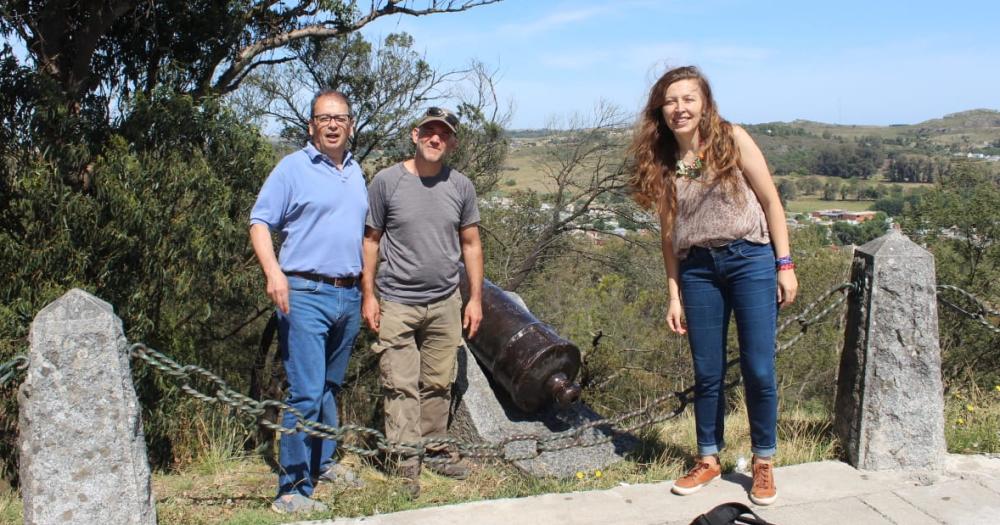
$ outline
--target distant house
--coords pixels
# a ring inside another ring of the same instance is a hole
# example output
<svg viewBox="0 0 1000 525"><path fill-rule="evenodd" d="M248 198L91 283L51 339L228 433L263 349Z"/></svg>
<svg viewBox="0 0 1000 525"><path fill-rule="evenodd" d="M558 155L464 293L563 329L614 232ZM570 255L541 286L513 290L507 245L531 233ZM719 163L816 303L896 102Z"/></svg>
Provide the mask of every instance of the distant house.
<svg viewBox="0 0 1000 525"><path fill-rule="evenodd" d="M855 223L861 223L874 218L877 212L873 211L859 211L855 212L838 209L832 209L828 210L811 211L811 216L818 221L832 222L839 221L847 221Z"/></svg>

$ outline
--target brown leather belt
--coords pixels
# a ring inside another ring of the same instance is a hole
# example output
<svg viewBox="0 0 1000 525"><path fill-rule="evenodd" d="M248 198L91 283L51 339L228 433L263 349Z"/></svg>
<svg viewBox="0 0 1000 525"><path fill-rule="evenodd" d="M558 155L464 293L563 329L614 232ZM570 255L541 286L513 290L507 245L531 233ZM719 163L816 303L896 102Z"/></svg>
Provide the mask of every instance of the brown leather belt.
<svg viewBox="0 0 1000 525"><path fill-rule="evenodd" d="M355 276L341 277L330 277L309 272L300 272L294 271L292 272L286 272L286 275L299 277L309 280L322 282L336 287L345 288L351 288L355 286L359 283L360 278Z"/></svg>

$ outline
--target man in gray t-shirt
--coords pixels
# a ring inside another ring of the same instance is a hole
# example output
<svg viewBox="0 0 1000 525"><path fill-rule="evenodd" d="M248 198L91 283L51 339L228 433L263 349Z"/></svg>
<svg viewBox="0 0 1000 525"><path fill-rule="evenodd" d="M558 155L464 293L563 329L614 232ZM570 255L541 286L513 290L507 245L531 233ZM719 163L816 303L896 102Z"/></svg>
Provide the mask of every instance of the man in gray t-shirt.
<svg viewBox="0 0 1000 525"><path fill-rule="evenodd" d="M379 333L376 346L385 398L384 403L387 438L398 443L415 443L425 438L446 438L452 385L457 371L457 350L461 344L463 327L470 338L476 333L482 317L481 296L483 277L483 257L478 229L479 215L474 187L466 176L444 165L445 156L457 146L456 130L459 118L442 108L430 108L410 135L415 145L414 157L377 173L368 189L369 207L363 244L362 316L369 327ZM419 494L420 461L416 456L400 458L399 469L412 496ZM428 463L428 467L444 475L463 479L469 473L466 465L456 459L448 464ZM469 299L462 313L462 301L458 290L460 259L464 259L470 285ZM445 446L427 448L430 454L449 454Z"/></svg>

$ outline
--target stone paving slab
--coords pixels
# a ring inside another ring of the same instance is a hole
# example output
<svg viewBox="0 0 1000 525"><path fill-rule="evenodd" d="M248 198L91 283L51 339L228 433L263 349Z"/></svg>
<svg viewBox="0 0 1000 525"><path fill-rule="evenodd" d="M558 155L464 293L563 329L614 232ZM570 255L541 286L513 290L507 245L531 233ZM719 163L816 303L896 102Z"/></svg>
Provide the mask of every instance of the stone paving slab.
<svg viewBox="0 0 1000 525"><path fill-rule="evenodd" d="M844 525L845 523L871 525L895 525L896 521L891 521L873 509L857 498L846 498L844 499L766 509L755 508L754 511L763 518L774 524L787 525ZM666 525L689 525L691 520L672 522Z"/></svg>
<svg viewBox="0 0 1000 525"><path fill-rule="evenodd" d="M932 485L901 490L896 492L902 499L943 523L966 524L1000 524L1000 495L971 480L955 480Z"/></svg>
<svg viewBox="0 0 1000 525"><path fill-rule="evenodd" d="M862 501L887 519L892 523L912 525L939 525L940 522L918 508L913 506L893 492L880 492L860 497Z"/></svg>
<svg viewBox="0 0 1000 525"><path fill-rule="evenodd" d="M779 490L779 499L773 506L754 508L764 518L781 525L800 524L914 524L929 523L955 525L1000 524L1000 493L991 488L1000 483L1000 458L948 455L943 471L861 472L842 462L828 461L777 468L775 475ZM522 498L481 501L371 516L297 523L315 525L504 525L558 523L562 525L686 525L697 516L719 504L732 501L746 503L750 479L745 475L733 473L725 476L694 495L681 497L670 494L671 481L637 485L623 485L606 490L541 495Z"/></svg>

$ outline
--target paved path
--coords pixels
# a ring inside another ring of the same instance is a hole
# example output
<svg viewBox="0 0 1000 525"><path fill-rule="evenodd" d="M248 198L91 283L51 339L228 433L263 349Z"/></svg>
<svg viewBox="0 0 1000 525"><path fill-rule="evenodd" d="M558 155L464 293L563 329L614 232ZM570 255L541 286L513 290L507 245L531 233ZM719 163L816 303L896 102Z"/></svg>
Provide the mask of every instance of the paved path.
<svg viewBox="0 0 1000 525"><path fill-rule="evenodd" d="M858 471L844 463L829 461L776 468L779 498L774 505L754 509L764 518L778 525L870 524L929 525L952 524L957 525L1000 524L1000 457L948 455L943 471L879 472ZM746 503L750 479L743 474L730 474L694 495L681 497L670 494L671 483L625 485L606 490L542 495L522 498L481 501L357 518L302 522L297 525L546 525L688 525L696 516L720 503L734 501Z"/></svg>

